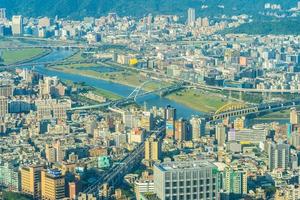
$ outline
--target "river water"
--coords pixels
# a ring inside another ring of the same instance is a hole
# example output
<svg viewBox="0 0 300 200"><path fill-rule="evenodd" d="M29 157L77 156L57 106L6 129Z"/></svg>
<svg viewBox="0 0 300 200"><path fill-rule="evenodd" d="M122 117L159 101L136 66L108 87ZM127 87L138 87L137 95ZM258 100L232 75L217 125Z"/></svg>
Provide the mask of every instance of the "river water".
<svg viewBox="0 0 300 200"><path fill-rule="evenodd" d="M34 69L39 73L48 76L56 76L63 80L70 80L74 82L84 82L88 85L93 87L110 91L118 95L123 97L127 97L135 88L124 85L94 78L83 76L79 74L71 74L58 71L53 71L48 69L43 66L38 66ZM193 115L198 115L200 116L204 114L186 106L155 94L151 94L144 97L137 98L137 104L143 105L145 101L148 107L148 108L154 106L161 107L165 107L169 105L174 106L177 110L177 117L189 118ZM49 62L53 61L53 62L65 59L75 52L64 50L54 50L53 52L41 58L34 61L37 62Z"/></svg>

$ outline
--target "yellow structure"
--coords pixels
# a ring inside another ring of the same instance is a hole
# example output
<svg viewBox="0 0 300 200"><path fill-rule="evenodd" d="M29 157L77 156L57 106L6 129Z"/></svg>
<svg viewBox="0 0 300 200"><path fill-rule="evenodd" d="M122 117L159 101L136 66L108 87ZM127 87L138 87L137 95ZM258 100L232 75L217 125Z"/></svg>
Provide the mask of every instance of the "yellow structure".
<svg viewBox="0 0 300 200"><path fill-rule="evenodd" d="M65 198L65 178L61 173L61 171L57 170L52 170L48 169L47 171L45 170L44 169L41 173L41 199L44 200L57 200Z"/></svg>
<svg viewBox="0 0 300 200"><path fill-rule="evenodd" d="M129 65L133 65L131 66L136 65L138 64L138 60L135 58L131 58L129 61Z"/></svg>
<svg viewBox="0 0 300 200"><path fill-rule="evenodd" d="M248 107L245 103L237 102L232 102L230 103L229 103L225 105L218 109L215 113L216 115L219 114L227 112L236 110L243 109Z"/></svg>
<svg viewBox="0 0 300 200"><path fill-rule="evenodd" d="M160 141L156 139L151 137L145 141L145 161L146 161L148 166L151 166L151 162L152 163L159 160L161 155L161 143Z"/></svg>
<svg viewBox="0 0 300 200"><path fill-rule="evenodd" d="M248 145L253 143L249 141L248 141L240 141L240 144L243 145Z"/></svg>
<svg viewBox="0 0 300 200"><path fill-rule="evenodd" d="M22 192L29 195L34 196L32 197L36 198L40 197L40 185L41 175L41 171L43 168L43 166L30 166L28 167L22 167L21 170L21 184Z"/></svg>

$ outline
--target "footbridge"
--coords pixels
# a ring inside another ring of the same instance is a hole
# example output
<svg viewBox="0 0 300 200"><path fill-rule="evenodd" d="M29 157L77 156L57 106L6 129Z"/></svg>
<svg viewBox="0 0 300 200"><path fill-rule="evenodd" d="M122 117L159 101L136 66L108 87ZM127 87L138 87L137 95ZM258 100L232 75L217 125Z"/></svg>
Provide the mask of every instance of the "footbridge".
<svg viewBox="0 0 300 200"><path fill-rule="evenodd" d="M103 107L120 107L132 103L136 102L138 97L141 97L146 96L152 94L158 94L161 96L163 96L173 92L181 89L185 87L183 83L179 83L169 86L165 87L161 87L162 85L157 89L150 91L144 91L143 89L147 84L155 82L159 82L156 80L149 80L144 82L140 85L141 86L136 87L128 96L114 101L110 101L100 104L87 106L77 107L71 108L71 110L86 110L95 109Z"/></svg>

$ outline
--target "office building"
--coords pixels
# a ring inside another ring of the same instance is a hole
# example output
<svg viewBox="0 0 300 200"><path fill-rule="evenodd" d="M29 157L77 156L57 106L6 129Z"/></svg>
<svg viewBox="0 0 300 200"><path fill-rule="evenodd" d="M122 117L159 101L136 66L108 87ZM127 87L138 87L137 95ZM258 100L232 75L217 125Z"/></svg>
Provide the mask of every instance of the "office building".
<svg viewBox="0 0 300 200"><path fill-rule="evenodd" d="M185 141L187 141L191 139L189 132L189 125L187 121L185 119L181 118L181 119L175 121L175 133L174 137L176 141L180 142Z"/></svg>
<svg viewBox="0 0 300 200"><path fill-rule="evenodd" d="M46 145L45 152L47 161L51 163L60 162L62 162L64 159L65 154L64 153L63 149L61 147L60 142L58 139L56 142L51 145L47 144Z"/></svg>
<svg viewBox="0 0 300 200"><path fill-rule="evenodd" d="M266 141L266 136L268 135L269 131L264 129L245 129L241 130L237 130L239 131L233 130L232 129L228 135L228 140L231 141L236 141L248 143L259 143L265 141Z"/></svg>
<svg viewBox="0 0 300 200"><path fill-rule="evenodd" d="M45 100L43 99L39 100L36 100L35 103L36 108L37 112L37 115L39 119L67 119L67 112L71 107L71 103L69 100L65 100L47 99Z"/></svg>
<svg viewBox="0 0 300 200"><path fill-rule="evenodd" d="M221 175L223 180L222 186L223 191L229 199L234 199L241 198L242 196L247 194L248 187L247 186L247 174L245 171L239 170L233 170L231 167L227 166L224 170Z"/></svg>
<svg viewBox="0 0 300 200"><path fill-rule="evenodd" d="M0 85L0 96L9 97L13 95L13 89L11 85Z"/></svg>
<svg viewBox="0 0 300 200"><path fill-rule="evenodd" d="M77 191L77 186L75 182L70 182L69 185L69 197L71 200L75 200L76 199Z"/></svg>
<svg viewBox="0 0 300 200"><path fill-rule="evenodd" d="M151 137L145 141L145 161L147 166L152 166L153 163L160 160L161 154L161 147L162 145L160 140L152 137Z"/></svg>
<svg viewBox="0 0 300 200"><path fill-rule="evenodd" d="M34 197L35 198L39 198L41 193L40 189L41 175L41 171L43 170L43 166L40 166L35 165L31 166L25 166L21 168L21 189L22 193L24 193Z"/></svg>
<svg viewBox="0 0 300 200"><path fill-rule="evenodd" d="M245 127L245 117L241 117L234 120L234 129L237 130L243 130Z"/></svg>
<svg viewBox="0 0 300 200"><path fill-rule="evenodd" d="M56 200L65 198L65 178L62 174L61 171L57 170L47 169L49 170L43 170L41 173L41 199L44 200Z"/></svg>
<svg viewBox="0 0 300 200"><path fill-rule="evenodd" d="M274 171L272 170L277 169L287 170L289 166L290 156L290 146L281 142L277 143L271 142L268 145L268 166L270 171Z"/></svg>
<svg viewBox="0 0 300 200"><path fill-rule="evenodd" d="M153 128L154 121L153 116L154 115L150 112L148 112L144 111L141 117L140 124L141 124L140 126L148 131L152 130Z"/></svg>
<svg viewBox="0 0 300 200"><path fill-rule="evenodd" d="M6 97L2 96L0 96L0 117L2 117L8 113L8 99Z"/></svg>
<svg viewBox="0 0 300 200"><path fill-rule="evenodd" d="M194 26L195 24L196 19L195 10L194 8L189 8L188 11L188 17L187 24L190 26Z"/></svg>
<svg viewBox="0 0 300 200"><path fill-rule="evenodd" d="M218 199L218 194L219 190L218 186L219 184L218 180L219 174L217 167L211 163L205 160L200 160L194 161L167 162L159 164L154 164L154 191L159 199L163 200L180 199Z"/></svg>
<svg viewBox="0 0 300 200"><path fill-rule="evenodd" d="M166 130L166 136L169 138L174 138L175 130L176 111L176 109L170 106L167 106L165 109L165 114Z"/></svg>
<svg viewBox="0 0 300 200"><path fill-rule="evenodd" d="M299 112L295 109L297 108L292 108L290 111L290 124L293 125L299 124L300 117L299 116Z"/></svg>
<svg viewBox="0 0 300 200"><path fill-rule="evenodd" d="M149 175L148 173L143 173L142 177L134 182L134 190L136 197L137 200L140 200L143 193L148 193L146 194L153 193L154 193L154 184L153 175Z"/></svg>
<svg viewBox="0 0 300 200"><path fill-rule="evenodd" d="M54 147L52 145L46 144L45 152L47 161L51 163L57 162L56 161L56 151Z"/></svg>
<svg viewBox="0 0 300 200"><path fill-rule="evenodd" d="M226 128L223 124L219 123L221 124L216 125L215 132L216 139L219 146L221 146L225 144L226 140Z"/></svg>
<svg viewBox="0 0 300 200"><path fill-rule="evenodd" d="M290 140L290 144L297 149L300 150L300 133L296 132L293 132L291 135Z"/></svg>
<svg viewBox="0 0 300 200"><path fill-rule="evenodd" d="M193 140L197 140L200 139L201 136L205 136L205 133L206 123L205 119L203 119L196 117L192 117L190 120L191 128L191 132L192 138Z"/></svg>
<svg viewBox="0 0 300 200"><path fill-rule="evenodd" d="M2 186L6 188L11 191L18 192L20 191L20 174L17 168L13 167L14 166L10 163L4 162L6 163L1 164L0 167L0 186Z"/></svg>
<svg viewBox="0 0 300 200"><path fill-rule="evenodd" d="M17 16L13 16L12 19L12 34L15 36L22 36L23 32L23 17L19 15Z"/></svg>

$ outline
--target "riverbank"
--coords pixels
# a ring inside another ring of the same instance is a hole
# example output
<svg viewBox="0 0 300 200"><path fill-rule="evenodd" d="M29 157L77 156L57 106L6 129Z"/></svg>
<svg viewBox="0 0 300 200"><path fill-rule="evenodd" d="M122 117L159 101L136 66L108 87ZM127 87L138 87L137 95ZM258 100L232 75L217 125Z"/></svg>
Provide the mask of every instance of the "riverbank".
<svg viewBox="0 0 300 200"><path fill-rule="evenodd" d="M67 80L63 81L65 85L73 87L80 87L84 88L93 93L96 95L99 95L106 98L106 99L113 100L117 100L122 98L121 96L107 90L93 87L91 86L87 86L83 84L74 82L70 80Z"/></svg>
<svg viewBox="0 0 300 200"><path fill-rule="evenodd" d="M203 112L209 113L214 112L228 102L227 98L223 96L220 94L215 94L210 92L193 89L187 89L174 93L173 93L167 96L170 100L173 100L187 106L200 111Z"/></svg>
<svg viewBox="0 0 300 200"><path fill-rule="evenodd" d="M113 66L104 63L99 66L95 64L88 63L86 64L62 65L51 66L47 69L73 74L81 74L81 75L102 80L104 80L129 86L134 88L142 84L146 79L146 78L136 71L132 70L126 70L122 69L112 72L98 72L101 71L105 71L105 68ZM209 113L214 112L228 102L227 100L223 95L200 91L193 89L188 90L180 91L166 96L167 99L172 100L183 105L201 112ZM148 85L146 85L145 90L150 91L156 89L160 87L160 83L151 83ZM164 87L170 83L163 83ZM99 67L98 71L95 70L95 67ZM114 93L109 91L110 93L114 94Z"/></svg>
<svg viewBox="0 0 300 200"><path fill-rule="evenodd" d="M28 48L24 49L8 49L2 50L2 54L3 62L5 65L8 65L23 62L29 61L33 59L37 59L42 56L49 54L49 50L47 50L40 48Z"/></svg>
<svg viewBox="0 0 300 200"><path fill-rule="evenodd" d="M269 113L263 116L261 116L255 119L260 120L285 120L290 118L290 109L286 109L288 110L285 110Z"/></svg>
<svg viewBox="0 0 300 200"><path fill-rule="evenodd" d="M147 77L146 77L142 74L132 70L126 70L126 71L121 68L120 69L113 72L105 72L108 67L114 67L104 63L99 64L87 63L85 64L62 65L49 66L48 69L65 72L66 73L76 74L80 74L89 77L113 82L118 83L135 88L139 86L147 80ZM170 85L170 83L163 82L161 83L152 82L144 86L143 90L147 91L151 91L156 89ZM96 70L95 67L99 68L99 70ZM100 69L102 68L103 70Z"/></svg>

